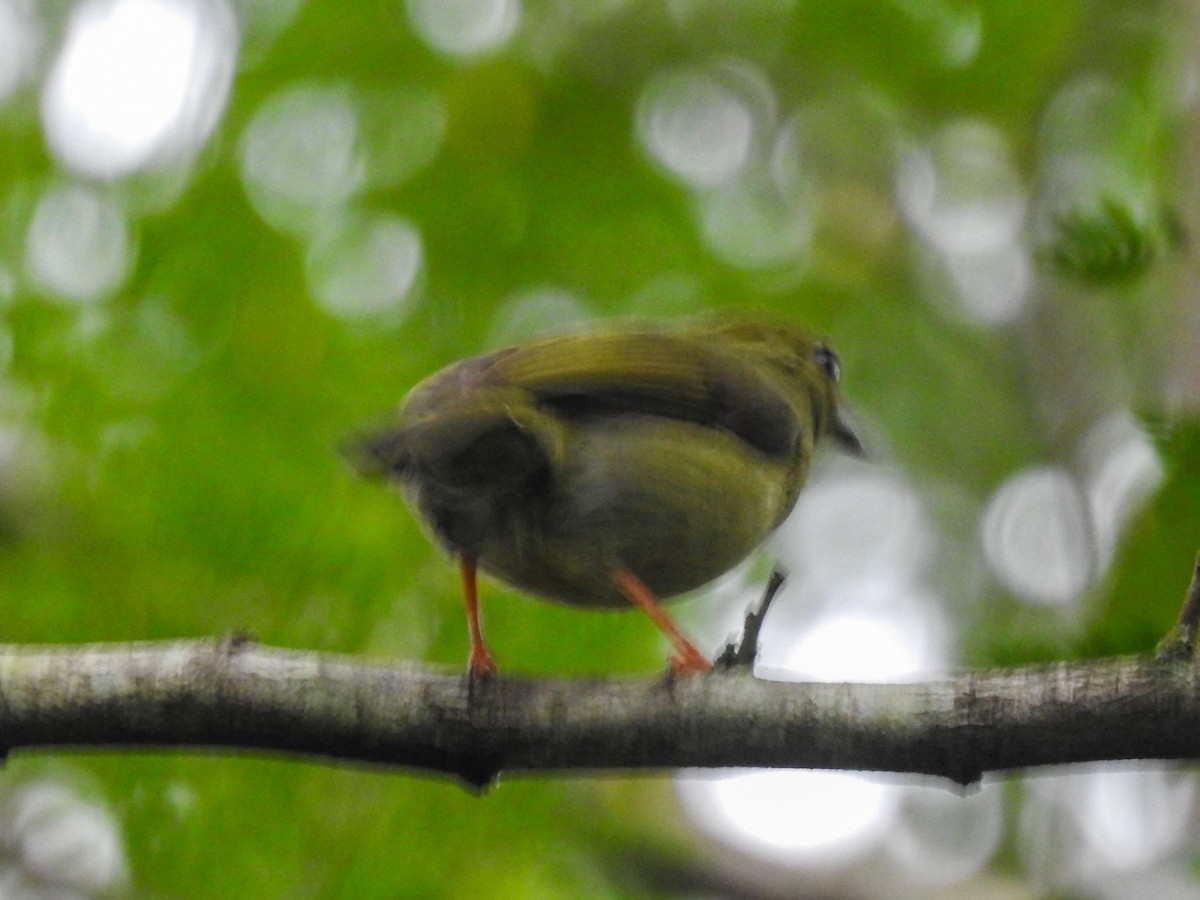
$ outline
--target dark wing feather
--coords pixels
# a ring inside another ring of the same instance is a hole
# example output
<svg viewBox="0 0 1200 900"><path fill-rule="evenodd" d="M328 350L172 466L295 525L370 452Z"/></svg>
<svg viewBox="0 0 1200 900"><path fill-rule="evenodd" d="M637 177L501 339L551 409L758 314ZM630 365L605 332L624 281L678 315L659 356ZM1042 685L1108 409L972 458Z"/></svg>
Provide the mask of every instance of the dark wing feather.
<svg viewBox="0 0 1200 900"><path fill-rule="evenodd" d="M794 454L801 430L797 410L778 382L746 358L713 347L702 340L663 334L638 332L570 336L552 339L502 351L472 361L486 368L475 373L490 383L529 392L539 406L564 417L634 413L687 421L728 431L769 456L783 458Z"/></svg>
<svg viewBox="0 0 1200 900"><path fill-rule="evenodd" d="M558 424L527 402L515 404L513 390L483 388L444 405L437 414L415 417L403 424L363 436L348 449L347 456L362 474L434 483L445 492L467 494L496 494L521 488L545 471L560 451L561 439Z"/></svg>

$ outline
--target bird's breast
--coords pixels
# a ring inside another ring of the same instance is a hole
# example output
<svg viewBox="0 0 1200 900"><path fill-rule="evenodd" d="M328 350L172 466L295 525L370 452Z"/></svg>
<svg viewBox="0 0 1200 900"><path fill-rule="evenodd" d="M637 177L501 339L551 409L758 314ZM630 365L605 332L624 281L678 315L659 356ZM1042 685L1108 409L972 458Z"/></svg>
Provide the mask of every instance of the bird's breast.
<svg viewBox="0 0 1200 900"><path fill-rule="evenodd" d="M543 482L511 497L493 499L486 508L465 513L481 568L518 587L561 602L589 606L624 606L628 602L613 586L610 573L619 565L631 570L664 599L700 587L736 565L759 545L784 516L794 497L792 465L767 457L729 433L690 423L649 417L629 416L578 423L559 461Z"/></svg>

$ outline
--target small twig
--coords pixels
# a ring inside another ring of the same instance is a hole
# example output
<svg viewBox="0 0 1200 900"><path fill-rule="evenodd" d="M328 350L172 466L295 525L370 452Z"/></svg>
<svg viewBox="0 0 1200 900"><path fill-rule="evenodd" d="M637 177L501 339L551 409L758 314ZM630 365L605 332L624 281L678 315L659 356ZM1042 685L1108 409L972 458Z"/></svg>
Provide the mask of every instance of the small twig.
<svg viewBox="0 0 1200 900"><path fill-rule="evenodd" d="M1200 624L1200 553L1196 559L1191 580L1176 624L1156 648L1156 658L1160 661L1190 660L1195 656L1197 631Z"/></svg>
<svg viewBox="0 0 1200 900"><path fill-rule="evenodd" d="M729 642L714 663L716 668L725 671L741 668L752 670L758 653L759 645L759 636L767 613L776 595L787 577L777 567L774 569L766 586L763 598L757 608L748 610L740 643L736 644Z"/></svg>

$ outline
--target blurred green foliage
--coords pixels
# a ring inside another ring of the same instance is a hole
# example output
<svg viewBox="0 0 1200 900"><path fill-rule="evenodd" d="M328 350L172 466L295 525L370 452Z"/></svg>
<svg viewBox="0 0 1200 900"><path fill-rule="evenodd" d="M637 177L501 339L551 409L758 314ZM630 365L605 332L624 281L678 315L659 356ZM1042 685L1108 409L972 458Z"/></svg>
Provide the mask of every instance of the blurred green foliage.
<svg viewBox="0 0 1200 900"><path fill-rule="evenodd" d="M137 263L117 294L87 309L56 301L20 277L31 196L61 175L43 143L33 87L0 106L0 261L9 277L3 323L12 348L2 412L16 449L0 490L0 585L7 642L65 642L170 638L246 631L265 642L459 667L467 649L455 574L392 495L354 479L335 453L341 439L388 410L423 374L488 345L521 290L554 285L596 316L681 313L716 306L774 307L830 335L843 356L846 389L881 465L894 465L924 490L954 553L977 544L975 509L1009 474L1030 463L1067 461L1086 414L1115 405L1157 415L1169 477L1154 504L1140 512L1081 616L1021 604L990 583L962 608L962 660L973 665L1147 650L1171 622L1198 542L1196 428L1176 426L1195 404L1195 350L1181 334L1180 242L1158 213L1195 192L1178 162L1178 109L1167 100L1173 54L1166 4L1058 2L605 3L528 1L519 35L508 48L480 59L444 59L413 34L401 3L310 0L277 36L246 30L249 48L221 121L175 202L149 202L168 189L151 174L130 180ZM636 871L617 872L634 844L644 856L688 852L662 780L513 779L479 799L447 783L402 774L255 759L119 753L64 756L63 764L90 772L124 827L137 894L185 897L590 897L644 895ZM1051 96L1074 75L1100 71L1140 99L1138 125L1154 139L1118 159L1150 193L1153 216L1101 183L1036 240L1056 267L1036 273L1036 309L1016 324L984 328L933 300L920 276L920 243L892 208L895 158L883 136L900 132L919 143L952 119L986 119L1008 139L1018 173L1036 189L1042 168L1038 122ZM247 198L239 168L238 142L259 106L281 89L305 82L342 84L384 100L399 86L430 90L446 107L445 137L428 166L356 195L358 210L398 212L419 226L425 251L420 288L407 317L381 323L339 320L312 300L303 245L263 222ZM695 197L656 167L634 138L638 91L657 70L727 55L751 61L767 74L781 110L822 110L812 157L826 202L805 266L752 268L723 263L699 233ZM657 672L663 655L655 632L635 615L590 615L526 601L488 585L485 606L490 642L510 672ZM1100 370L1095 397L1064 407L1048 401ZM15 783L43 770L43 759L15 757L5 771Z"/></svg>

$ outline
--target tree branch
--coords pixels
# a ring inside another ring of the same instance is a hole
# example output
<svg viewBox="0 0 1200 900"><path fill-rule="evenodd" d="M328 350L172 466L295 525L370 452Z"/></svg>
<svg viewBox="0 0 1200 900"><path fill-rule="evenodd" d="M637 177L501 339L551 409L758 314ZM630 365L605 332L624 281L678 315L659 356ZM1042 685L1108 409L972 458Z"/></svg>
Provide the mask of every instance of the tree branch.
<svg viewBox="0 0 1200 900"><path fill-rule="evenodd" d="M1138 758L1200 759L1200 671L1192 661L1129 658L966 673L953 678L918 684L812 684L772 682L737 671L683 679L538 679L504 676L484 681L408 667L370 664L337 655L269 648L241 639L43 647L0 646L0 740L5 750L137 747L244 750L387 765L451 774L474 786L484 786L502 771L629 770L735 766L779 766L923 773L969 785L985 772L1073 762Z"/></svg>
<svg viewBox="0 0 1200 900"><path fill-rule="evenodd" d="M1193 570L1192 578L1187 591L1175 626L1157 646L1156 655L1159 660L1175 660L1192 659L1196 653L1196 644L1197 630L1200 625L1200 554L1198 554Z"/></svg>
<svg viewBox="0 0 1200 900"><path fill-rule="evenodd" d="M729 643L715 661L715 668L727 670L740 667L747 671L752 671L759 651L759 636L768 611L786 580L785 575L777 566L772 572L764 591L764 595L757 608L749 610L746 615L741 639L737 644Z"/></svg>

